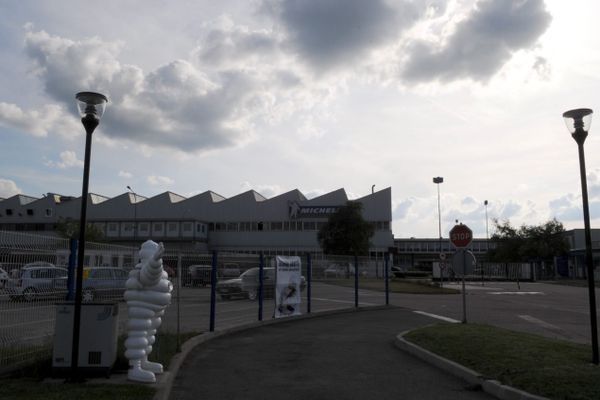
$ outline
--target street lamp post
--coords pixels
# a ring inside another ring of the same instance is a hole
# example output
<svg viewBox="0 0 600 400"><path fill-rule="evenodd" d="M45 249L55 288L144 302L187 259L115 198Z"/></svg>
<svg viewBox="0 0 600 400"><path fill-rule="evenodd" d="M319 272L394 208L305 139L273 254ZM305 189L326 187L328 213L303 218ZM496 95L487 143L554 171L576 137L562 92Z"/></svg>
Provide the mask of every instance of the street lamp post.
<svg viewBox="0 0 600 400"><path fill-rule="evenodd" d="M437 191L438 213L438 227L439 243L439 247L440 261L441 263L442 253L443 253L442 246L441 220L441 216L440 193L440 184L443 183L443 177L433 177L433 181L437 186ZM440 265L440 270L441 286L443 289L443 269L443 265Z"/></svg>
<svg viewBox="0 0 600 400"><path fill-rule="evenodd" d="M134 243L137 239L137 195L128 184L127 188L134 196L134 220L133 229Z"/></svg>
<svg viewBox="0 0 600 400"><path fill-rule="evenodd" d="M583 108L581 109L573 109L562 114L568 129L578 146L583 207L585 234L585 256L587 267L589 306L590 310L591 335L593 356L592 362L597 366L599 362L596 307L593 258L592 251L590 221L586 172L584 150L584 143L587 137L591 123L592 109Z"/></svg>
<svg viewBox="0 0 600 400"><path fill-rule="evenodd" d="M85 237L87 204L91 150L92 134L97 126L104 112L108 99L103 94L91 92L81 92L76 94L76 99L81 120L86 132L86 139L82 190L81 201L81 208L79 224L79 240L78 244L75 297L72 342L71 373L70 382L77 382L81 380L78 367L80 334L83 268L85 248Z"/></svg>
<svg viewBox="0 0 600 400"><path fill-rule="evenodd" d="M487 244L487 248L489 251L489 239L488 220L488 200L486 200L484 201L486 220L486 238L488 242Z"/></svg>
<svg viewBox="0 0 600 400"><path fill-rule="evenodd" d="M438 222L440 245L440 253L442 252L441 245L442 234L441 233L441 216L440 195L440 185L438 185L444 182L443 177L434 177L433 179L433 183L437 184L438 205Z"/></svg>

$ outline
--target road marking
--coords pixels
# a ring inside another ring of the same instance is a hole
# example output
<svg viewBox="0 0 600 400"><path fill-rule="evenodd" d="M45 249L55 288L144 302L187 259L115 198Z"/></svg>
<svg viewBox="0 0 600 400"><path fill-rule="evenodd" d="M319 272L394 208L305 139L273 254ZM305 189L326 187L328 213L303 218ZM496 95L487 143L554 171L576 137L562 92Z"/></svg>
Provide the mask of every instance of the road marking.
<svg viewBox="0 0 600 400"><path fill-rule="evenodd" d="M332 302L337 303L351 304L355 304L355 302L353 301L338 300L325 298L320 298L312 297L311 300L316 300ZM381 305L379 304L371 303L360 301L360 298L359 301L359 305L365 305L372 306Z"/></svg>
<svg viewBox="0 0 600 400"><path fill-rule="evenodd" d="M545 328L548 329L562 331L562 329L561 328L557 326L536 318L529 315L518 315L518 317L524 320L535 324Z"/></svg>
<svg viewBox="0 0 600 400"><path fill-rule="evenodd" d="M488 294L497 295L506 295L504 294L511 295L532 295L545 294L542 292L532 292L514 291L505 291L501 292L491 292Z"/></svg>
<svg viewBox="0 0 600 400"><path fill-rule="evenodd" d="M419 314L438 319L442 320L446 322L454 323L458 323L462 322L451 318L438 315L421 311L412 311L415 313Z"/></svg>

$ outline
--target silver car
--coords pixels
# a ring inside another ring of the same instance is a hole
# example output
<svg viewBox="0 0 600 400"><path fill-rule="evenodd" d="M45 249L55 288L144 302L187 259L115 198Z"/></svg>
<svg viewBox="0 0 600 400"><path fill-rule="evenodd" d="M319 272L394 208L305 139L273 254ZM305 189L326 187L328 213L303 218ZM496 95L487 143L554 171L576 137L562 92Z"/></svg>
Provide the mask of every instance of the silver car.
<svg viewBox="0 0 600 400"><path fill-rule="evenodd" d="M108 267L93 267L89 268L84 268L83 272L82 291L82 302L92 302L99 299L106 300L119 300L123 297L126 282L129 276L128 272L120 268Z"/></svg>
<svg viewBox="0 0 600 400"><path fill-rule="evenodd" d="M67 290L67 279L68 273L67 269L54 266L53 264L46 262L35 262L26 265L20 269L18 278L8 280L6 284L5 288L11 300L18 300L31 301L39 299L43 297L62 297L66 296Z"/></svg>
<svg viewBox="0 0 600 400"><path fill-rule="evenodd" d="M259 268L255 267L249 269L243 273L237 278L217 282L216 290L222 300L228 300L233 297L238 297L247 298L254 301L258 298L259 284ZM275 291L276 277L275 267L265 267L263 270L263 293L265 298L272 297ZM304 276L302 276L300 289L304 290L306 286L306 282Z"/></svg>

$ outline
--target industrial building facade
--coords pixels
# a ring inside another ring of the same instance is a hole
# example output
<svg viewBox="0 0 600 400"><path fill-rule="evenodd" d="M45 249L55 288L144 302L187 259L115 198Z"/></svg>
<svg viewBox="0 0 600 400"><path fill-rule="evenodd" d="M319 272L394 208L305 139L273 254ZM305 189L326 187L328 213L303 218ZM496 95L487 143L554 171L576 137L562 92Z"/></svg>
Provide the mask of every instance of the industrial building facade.
<svg viewBox="0 0 600 400"><path fill-rule="evenodd" d="M317 237L318 230L327 222L329 216L349 200L344 189L340 189L309 200L297 189L268 199L252 190L227 198L210 191L188 198L169 192L148 198L129 192L110 198L94 194L88 195L87 220L102 231L107 241L127 245L139 245L140 241L150 238L168 244L171 249L192 250L204 252L213 250L229 252L253 254L257 253L294 255L308 252L321 253ZM41 198L19 195L0 200L0 230L28 232L40 234L56 234L56 225L62 221L79 219L81 198L49 193ZM371 240L371 255L380 256L394 245L391 227L391 187L351 201L362 203L363 218L374 226L375 232Z"/></svg>

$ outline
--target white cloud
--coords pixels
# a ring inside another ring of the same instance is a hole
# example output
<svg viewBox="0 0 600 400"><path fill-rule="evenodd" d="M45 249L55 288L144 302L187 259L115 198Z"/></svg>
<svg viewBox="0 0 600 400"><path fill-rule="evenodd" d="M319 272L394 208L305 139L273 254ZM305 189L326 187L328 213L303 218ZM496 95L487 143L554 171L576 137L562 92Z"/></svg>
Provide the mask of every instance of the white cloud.
<svg viewBox="0 0 600 400"><path fill-rule="evenodd" d="M68 151L68 150L60 153L59 157L61 161L50 161L46 162L46 166L54 167L62 169L74 167L79 167L79 168L83 167L84 163L82 160L77 159L77 154L73 151Z"/></svg>
<svg viewBox="0 0 600 400"><path fill-rule="evenodd" d="M14 104L0 102L0 126L11 127L31 135L38 137L46 137L51 132L55 133L67 138L72 137L83 132L81 125L77 126L76 120L72 114L66 113L62 106L54 104L44 106L39 110L24 110Z"/></svg>
<svg viewBox="0 0 600 400"><path fill-rule="evenodd" d="M402 68L402 77L409 82L425 82L435 80L446 82L461 79L470 79L484 82L496 74L501 67L509 61L515 52L532 48L548 27L552 18L547 11L543 0L523 0L519 1L497 0L478 0L469 15L455 24L455 29L444 35L444 30L438 33L435 41L426 41L419 38L411 42L407 50L407 62ZM542 63L538 57L536 67L541 69Z"/></svg>
<svg viewBox="0 0 600 400"><path fill-rule="evenodd" d="M133 177L133 174L131 173L126 171L120 170L118 173L118 177L122 178L129 179Z"/></svg>
<svg viewBox="0 0 600 400"><path fill-rule="evenodd" d="M22 193L22 191L17 185L14 181L6 179L0 178L0 198L6 198Z"/></svg>
<svg viewBox="0 0 600 400"><path fill-rule="evenodd" d="M174 184L175 182L174 180L168 177L155 175L151 175L147 177L147 181L150 185L157 186L166 186Z"/></svg>

